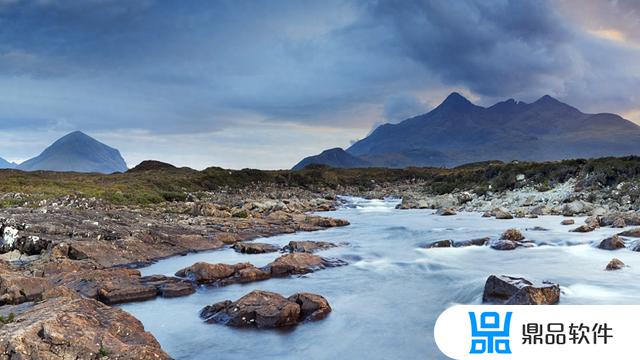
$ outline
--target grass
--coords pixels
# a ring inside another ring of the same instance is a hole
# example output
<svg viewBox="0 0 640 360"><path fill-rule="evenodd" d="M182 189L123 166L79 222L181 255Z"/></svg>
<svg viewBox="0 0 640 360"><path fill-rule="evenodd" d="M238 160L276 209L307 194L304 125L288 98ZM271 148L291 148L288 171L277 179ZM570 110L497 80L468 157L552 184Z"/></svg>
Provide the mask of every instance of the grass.
<svg viewBox="0 0 640 360"><path fill-rule="evenodd" d="M528 184L543 190L572 178L577 178L579 187L586 188L613 187L622 182L640 182L640 157L583 159L536 163L530 162L509 163L489 162L470 164L451 169L437 168L417 168L395 169L381 168L337 169L324 166L311 166L299 171L264 171L252 169L230 170L214 167L199 171L186 168L159 166L110 175L48 172L25 172L14 170L0 170L0 195L0 207L22 205L27 201L29 206L37 206L41 200L59 199L69 195L79 197L96 198L116 204L149 204L167 201L184 201L189 193L222 190L230 191L250 186L269 186L297 187L310 190L323 189L343 190L346 186L359 191L371 190L378 184L401 184L419 182L425 191L437 194L466 190L482 194L488 191L501 191L515 188ZM525 175L525 181L516 180L519 174ZM6 195L8 193L20 193L18 197Z"/></svg>

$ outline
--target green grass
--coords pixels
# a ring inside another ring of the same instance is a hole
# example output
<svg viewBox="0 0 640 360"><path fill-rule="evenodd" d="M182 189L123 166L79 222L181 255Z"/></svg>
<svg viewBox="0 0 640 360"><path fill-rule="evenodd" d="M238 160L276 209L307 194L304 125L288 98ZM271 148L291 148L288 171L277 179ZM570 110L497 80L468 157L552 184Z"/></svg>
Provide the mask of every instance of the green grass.
<svg viewBox="0 0 640 360"><path fill-rule="evenodd" d="M0 207L22 205L27 201L29 206L37 206L39 201L47 199L58 199L68 195L89 198L97 198L115 204L149 204L167 201L184 201L188 193L196 193L204 191L229 190L261 185L297 187L311 190L324 189L343 189L347 187L361 191L371 190L378 184L401 184L419 182L424 186L424 190L436 194L448 193L457 190L469 190L480 194L490 191L501 191L516 188L528 184L543 190L574 177L582 188L612 187L622 182L640 182L640 157L625 157L620 158L583 159L537 163L527 162L511 163L489 162L470 164L451 169L435 168L417 168L397 169L377 168L355 169L337 169L324 166L311 166L299 171L264 171L251 169L231 170L213 167L200 171L184 168L153 168L109 175L47 172L25 172L14 170L0 170L0 194L21 193L21 198L6 196L0 198ZM516 179L519 174L525 175L527 181L521 182Z"/></svg>

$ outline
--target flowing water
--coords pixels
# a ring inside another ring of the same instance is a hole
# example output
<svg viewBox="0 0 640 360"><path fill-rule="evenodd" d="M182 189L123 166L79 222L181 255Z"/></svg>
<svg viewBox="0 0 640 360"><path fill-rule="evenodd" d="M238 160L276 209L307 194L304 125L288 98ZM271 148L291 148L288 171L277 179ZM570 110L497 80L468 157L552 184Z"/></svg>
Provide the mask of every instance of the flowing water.
<svg viewBox="0 0 640 360"><path fill-rule="evenodd" d="M485 280L491 273L523 276L532 280L550 280L562 284L562 304L640 304L640 254L629 250L608 251L595 248L592 244L621 230L606 228L584 234L568 232L584 220L577 217L575 226L560 226L562 217L547 216L536 219L499 220L483 218L477 213L464 213L453 216L437 216L430 210L395 210L396 200L366 200L350 197L348 205L324 215L350 220L350 226L309 233L300 233L264 238L257 241L284 245L291 240L313 240L340 243L348 241L348 245L318 253L325 257L335 257L348 261L348 266L327 269L300 277L282 278L221 288L201 287L192 296L127 304L121 307L142 321L169 354L178 359L445 359L438 350L433 339L433 328L437 315L451 305L480 303ZM274 330L236 329L216 324L206 324L197 316L203 306L224 300L235 300L255 289L273 291L286 296L302 291L320 294L327 298L334 311L323 321L305 323L286 331ZM253 255L240 254L226 249L166 259L141 270L144 275L159 274L173 275L175 271L199 261L232 263L248 261L257 266L266 265L281 254L277 253ZM536 242L540 246L509 251L497 251L487 247L421 249L419 245L442 239L465 240L488 236L496 239L505 229L514 227L521 229L527 238ZM614 255L630 266L620 271L603 271L606 264ZM550 229L546 231L526 230L537 226Z"/></svg>

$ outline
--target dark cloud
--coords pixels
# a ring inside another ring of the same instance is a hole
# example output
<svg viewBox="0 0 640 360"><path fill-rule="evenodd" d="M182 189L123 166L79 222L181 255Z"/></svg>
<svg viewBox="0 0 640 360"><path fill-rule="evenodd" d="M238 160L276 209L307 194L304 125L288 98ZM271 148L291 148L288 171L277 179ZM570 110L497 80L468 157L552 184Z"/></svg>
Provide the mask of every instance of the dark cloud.
<svg viewBox="0 0 640 360"><path fill-rule="evenodd" d="M144 134L144 141L160 145L149 146L148 157L161 158L176 148L165 146L164 139L182 134L193 137L203 152L198 159L206 159L207 143L262 144L281 145L271 138L276 130L296 134L285 139L321 147L344 146L379 122L394 122L427 111L452 90L462 91L483 104L511 97L527 101L549 93L588 111L630 112L639 109L640 66L635 60L640 54L640 25L638 3L630 0L607 1L587 0L536 1L532 0L389 1L301 0L261 1L59 0L0 0L0 122L8 137L16 130L47 131L47 141L62 131L80 129L105 134L116 131L121 145L134 147L125 141L126 133ZM260 147L263 167L286 167L282 156L273 161ZM0 154L10 158L26 158L17 145ZM301 153L288 152L291 164L308 153L308 147L299 146ZM128 150L138 159L146 156L138 150ZM329 128L342 134L336 138ZM166 147L168 153L156 153Z"/></svg>

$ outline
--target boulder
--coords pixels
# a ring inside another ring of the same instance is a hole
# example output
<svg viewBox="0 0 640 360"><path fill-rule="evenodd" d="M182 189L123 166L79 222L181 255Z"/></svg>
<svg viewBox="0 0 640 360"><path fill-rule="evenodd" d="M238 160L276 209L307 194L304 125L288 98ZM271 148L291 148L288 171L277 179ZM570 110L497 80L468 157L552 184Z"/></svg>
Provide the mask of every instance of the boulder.
<svg viewBox="0 0 640 360"><path fill-rule="evenodd" d="M445 248L452 247L454 246L454 242L451 240L439 240L441 241L436 241L431 243L424 246L424 248Z"/></svg>
<svg viewBox="0 0 640 360"><path fill-rule="evenodd" d="M300 307L301 317L306 320L319 320L325 318L332 310L327 300L323 297L319 295L305 292L306 293L298 293L289 297L288 300L297 303Z"/></svg>
<svg viewBox="0 0 640 360"><path fill-rule="evenodd" d="M561 222L561 225L573 225L575 224L575 220L571 219L566 219Z"/></svg>
<svg viewBox="0 0 640 360"><path fill-rule="evenodd" d="M622 228L626 227L626 223L624 219L625 218L617 218L612 222L611 227L616 228Z"/></svg>
<svg viewBox="0 0 640 360"><path fill-rule="evenodd" d="M537 286L527 279L502 275L491 275L486 282L483 295L483 303L488 303L510 305L550 305L558 303L560 298L560 285L548 282L544 282Z"/></svg>
<svg viewBox="0 0 640 360"><path fill-rule="evenodd" d="M512 228L507 230L501 235L500 240L504 240L517 241L515 242L521 241L525 239L524 235L517 229Z"/></svg>
<svg viewBox="0 0 640 360"><path fill-rule="evenodd" d="M472 239L470 240L458 241L454 242L453 246L456 247L478 246L484 246L488 243L489 243L490 239L489 237L485 237L483 238Z"/></svg>
<svg viewBox="0 0 640 360"><path fill-rule="evenodd" d="M618 234L619 236L630 237L640 237L640 228L634 228L620 233Z"/></svg>
<svg viewBox="0 0 640 360"><path fill-rule="evenodd" d="M615 235L613 236L605 239L600 242L597 247L601 249L608 250L617 250L623 248L625 248L625 244L623 240L619 236Z"/></svg>
<svg viewBox="0 0 640 360"><path fill-rule="evenodd" d="M311 253L336 247L337 245L329 242L317 241L290 241L289 244L283 247L282 251L291 253L300 252Z"/></svg>
<svg viewBox="0 0 640 360"><path fill-rule="evenodd" d="M485 211L482 215L483 218L489 218L493 216L491 212L486 211L486 213Z"/></svg>
<svg viewBox="0 0 640 360"><path fill-rule="evenodd" d="M441 208L436 211L436 214L442 216L452 216L457 214L454 208Z"/></svg>
<svg viewBox="0 0 640 360"><path fill-rule="evenodd" d="M275 277L279 277L300 274L310 273L328 267L330 267L346 265L346 262L336 259L327 259L316 255L305 253L289 253L281 256L267 266L270 270L271 275Z"/></svg>
<svg viewBox="0 0 640 360"><path fill-rule="evenodd" d="M261 243L250 243L238 242L233 245L233 247L237 252L249 254L259 254L264 253L275 252L280 249L276 246L271 244Z"/></svg>
<svg viewBox="0 0 640 360"><path fill-rule="evenodd" d="M7 359L96 359L107 356L111 359L170 359L169 355L164 352L155 338L144 330L142 323L126 312L116 307L110 307L92 299L74 298L59 296L16 310L14 320L0 326L0 346Z"/></svg>
<svg viewBox="0 0 640 360"><path fill-rule="evenodd" d="M207 306L201 310L200 316L208 323L218 323L234 327L245 327L272 328L292 326L307 319L312 320L322 319L332 310L325 298L315 294L305 293L295 294L287 298L272 292L255 290L234 302L228 300Z"/></svg>
<svg viewBox="0 0 640 360"><path fill-rule="evenodd" d="M42 296L43 292L51 288L51 285L43 278L24 275L12 272L8 272L0 274L0 305L11 304L19 304L30 301L40 300Z"/></svg>
<svg viewBox="0 0 640 360"><path fill-rule="evenodd" d="M610 271L613 270L618 270L624 268L626 265L620 260L616 258L613 258L607 265L605 269Z"/></svg>
<svg viewBox="0 0 640 360"><path fill-rule="evenodd" d="M493 210L493 213L496 219L513 219L513 215L509 213L509 212L503 209L497 208Z"/></svg>
<svg viewBox="0 0 640 360"><path fill-rule="evenodd" d="M561 211L564 216L573 216L586 213L593 210L593 204L580 200L576 200L569 203L565 204Z"/></svg>
<svg viewBox="0 0 640 360"><path fill-rule="evenodd" d="M490 246L492 249L499 250L512 250L517 249L518 245L515 241L507 240L498 240L491 242Z"/></svg>
<svg viewBox="0 0 640 360"><path fill-rule="evenodd" d="M593 231L597 228L593 226L588 224L584 224L570 231L573 232L584 233Z"/></svg>
<svg viewBox="0 0 640 360"><path fill-rule="evenodd" d="M185 277L198 284L209 284L226 285L234 283L245 283L254 281L265 280L271 277L270 272L257 268L253 265L249 263L239 263L234 265L222 264L213 264L202 262L198 262L189 267L179 270L175 275L179 277Z"/></svg>

